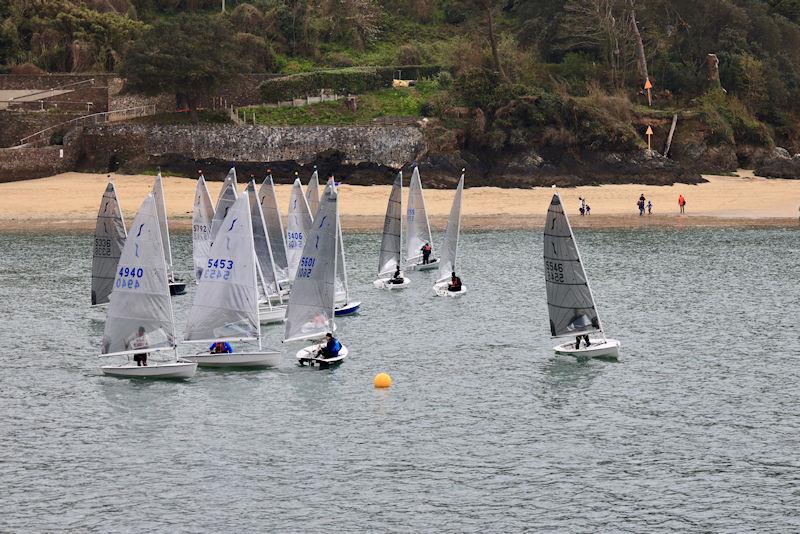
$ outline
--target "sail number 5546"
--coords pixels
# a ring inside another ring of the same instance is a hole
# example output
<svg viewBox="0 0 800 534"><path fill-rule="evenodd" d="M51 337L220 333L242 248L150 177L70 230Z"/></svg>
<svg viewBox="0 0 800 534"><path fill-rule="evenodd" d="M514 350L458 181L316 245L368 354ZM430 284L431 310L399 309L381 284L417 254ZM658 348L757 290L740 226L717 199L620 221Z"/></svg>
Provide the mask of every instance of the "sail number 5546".
<svg viewBox="0 0 800 534"><path fill-rule="evenodd" d="M563 264L558 262L550 261L545 261L546 275L546 280L549 281L559 283L564 283L564 273Z"/></svg>

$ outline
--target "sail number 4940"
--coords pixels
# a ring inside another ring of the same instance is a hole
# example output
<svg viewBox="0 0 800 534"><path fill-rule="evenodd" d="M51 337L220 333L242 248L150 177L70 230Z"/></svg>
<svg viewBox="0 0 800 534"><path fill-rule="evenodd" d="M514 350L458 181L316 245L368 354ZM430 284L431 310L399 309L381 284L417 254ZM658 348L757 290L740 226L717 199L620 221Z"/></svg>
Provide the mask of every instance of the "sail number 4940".
<svg viewBox="0 0 800 534"><path fill-rule="evenodd" d="M140 285L139 279L143 278L144 272L143 268L131 267L120 267L117 278L115 281L115 287L121 289L125 288L130 289L138 289Z"/></svg>
<svg viewBox="0 0 800 534"><path fill-rule="evenodd" d="M550 261L545 261L546 273L546 280L549 281L559 283L564 283L564 273L563 264L558 262Z"/></svg>
<svg viewBox="0 0 800 534"><path fill-rule="evenodd" d="M303 256L300 261L297 276L299 278L306 278L310 277L317 258Z"/></svg>

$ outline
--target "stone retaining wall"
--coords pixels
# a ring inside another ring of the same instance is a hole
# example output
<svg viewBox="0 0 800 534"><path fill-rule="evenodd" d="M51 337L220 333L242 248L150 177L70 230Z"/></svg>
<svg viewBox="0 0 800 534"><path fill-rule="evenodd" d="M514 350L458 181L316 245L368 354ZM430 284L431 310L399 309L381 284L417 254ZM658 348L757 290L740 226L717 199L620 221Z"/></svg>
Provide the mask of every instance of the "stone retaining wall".
<svg viewBox="0 0 800 534"><path fill-rule="evenodd" d="M80 153L80 130L75 130L66 135L64 146L51 146L40 148L10 148L0 149L0 182L5 182L49 176L73 170Z"/></svg>

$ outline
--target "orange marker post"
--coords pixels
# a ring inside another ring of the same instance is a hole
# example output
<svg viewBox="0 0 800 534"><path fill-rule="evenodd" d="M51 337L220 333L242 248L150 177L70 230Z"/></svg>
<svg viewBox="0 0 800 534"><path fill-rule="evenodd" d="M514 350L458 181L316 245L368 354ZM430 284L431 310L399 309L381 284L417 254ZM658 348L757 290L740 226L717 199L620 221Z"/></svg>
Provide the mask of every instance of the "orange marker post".
<svg viewBox="0 0 800 534"><path fill-rule="evenodd" d="M648 125L646 132L646 135L648 139L648 150L651 150L651 138L654 132L653 131L652 127Z"/></svg>
<svg viewBox="0 0 800 534"><path fill-rule="evenodd" d="M653 86L649 78L649 76L646 80L644 87L647 93L648 103L649 106L652 106L652 103L651 90Z"/></svg>

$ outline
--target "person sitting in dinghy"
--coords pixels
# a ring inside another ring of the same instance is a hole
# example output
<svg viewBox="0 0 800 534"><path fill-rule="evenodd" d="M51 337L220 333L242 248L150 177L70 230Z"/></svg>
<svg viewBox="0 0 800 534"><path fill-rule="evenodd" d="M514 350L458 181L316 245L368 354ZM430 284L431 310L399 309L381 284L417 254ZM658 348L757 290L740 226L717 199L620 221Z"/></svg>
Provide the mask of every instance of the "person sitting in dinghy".
<svg viewBox="0 0 800 534"><path fill-rule="evenodd" d="M389 280L390 285L391 284L402 284L404 283L404 279L401 272L399 265L397 265L396 270L392 276Z"/></svg>
<svg viewBox="0 0 800 534"><path fill-rule="evenodd" d="M129 345L131 349L147 348L150 344L149 339L143 326L140 325L137 336L132 339ZM133 357L138 366L148 366L147 361L148 353L143 352L141 353L135 353Z"/></svg>
<svg viewBox="0 0 800 534"><path fill-rule="evenodd" d="M431 245L430 244L426 242L420 250L421 250L422 254L422 263L423 265L428 264L430 263L429 259L432 251Z"/></svg>
<svg viewBox="0 0 800 534"><path fill-rule="evenodd" d="M460 292L462 289L462 283L460 279L453 270L451 277L451 281L448 285L448 291L455 292Z"/></svg>
<svg viewBox="0 0 800 534"><path fill-rule="evenodd" d="M318 357L325 359L331 359L337 357L342 347L341 343L337 339L333 337L332 333L327 333L325 337L326 339L326 344L321 347L317 354Z"/></svg>
<svg viewBox="0 0 800 534"><path fill-rule="evenodd" d="M214 342L209 348L209 352L212 354L227 354L233 352L232 346L227 342Z"/></svg>

